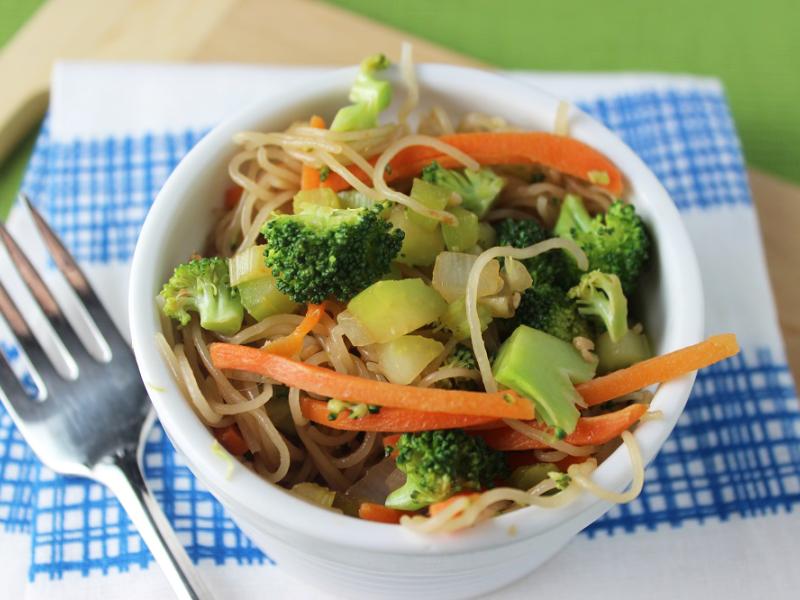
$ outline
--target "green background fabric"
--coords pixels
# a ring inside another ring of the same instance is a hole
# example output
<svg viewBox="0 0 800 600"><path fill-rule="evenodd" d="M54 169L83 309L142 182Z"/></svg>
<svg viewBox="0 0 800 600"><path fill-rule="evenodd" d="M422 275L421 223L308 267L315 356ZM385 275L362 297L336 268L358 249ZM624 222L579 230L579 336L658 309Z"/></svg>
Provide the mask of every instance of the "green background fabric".
<svg viewBox="0 0 800 600"><path fill-rule="evenodd" d="M749 163L800 183L800 0L671 0L667 2L572 0L559 2L540 0L412 0L382 2L374 0L329 0L333 3L502 68L571 71L657 71L714 75L724 80ZM43 0L0 0L0 47L35 10ZM12 199L29 152L19 151L0 170L0 215Z"/></svg>
<svg viewBox="0 0 800 600"><path fill-rule="evenodd" d="M0 218L3 218L9 209L17 192L29 156L35 139L36 132L32 131L17 151L0 166ZM0 49L38 8L44 0L0 0ZM13 85L13 82L5 82L4 85Z"/></svg>
<svg viewBox="0 0 800 600"><path fill-rule="evenodd" d="M559 1L531 0L409 0L379 3L373 0L331 0L337 4L502 68L577 71L657 71L711 75L721 78L725 84L748 161L755 166L800 182L800 0L673 0L654 2L639 0L577 0Z"/></svg>

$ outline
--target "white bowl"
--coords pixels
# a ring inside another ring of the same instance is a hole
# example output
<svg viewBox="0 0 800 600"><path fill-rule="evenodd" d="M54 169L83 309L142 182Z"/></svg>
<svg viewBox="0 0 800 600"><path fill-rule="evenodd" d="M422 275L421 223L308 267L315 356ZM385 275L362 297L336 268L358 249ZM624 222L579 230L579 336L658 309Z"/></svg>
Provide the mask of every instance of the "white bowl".
<svg viewBox="0 0 800 600"><path fill-rule="evenodd" d="M226 163L236 150L231 137L240 130L279 130L314 113L330 117L345 103L356 69L335 71L312 82L283 91L247 108L211 131L179 164L160 192L145 221L134 255L130 286L130 320L134 350L144 381L150 385L152 402L169 437L199 480L214 494L253 541L278 562L280 568L324 589L350 597L458 598L489 592L527 574L552 556L576 534L611 507L586 493L569 506L551 510L532 507L513 511L456 535L421 536L400 527L353 519L313 506L266 482L238 463L228 479L226 464L212 452L212 436L185 402L153 342L161 326L154 300L173 267L203 245L226 188L230 185ZM655 240L653 267L644 284L639 304L646 307L645 326L658 354L700 341L703 331L703 300L699 272L693 249L673 202L651 171L618 137L586 114L572 108L570 121L571 135L606 153L627 177L629 197L647 223ZM440 65L421 65L418 74L423 108L437 102L456 114L475 110L504 117L521 128L551 131L559 100L539 90L484 71ZM654 457L674 427L690 393L695 375L688 375L660 386L651 406L663 412L665 418L640 424L635 433L647 463ZM620 491L631 482L631 465L623 446L600 465L593 477L600 486ZM395 68L389 74L399 91L402 87Z"/></svg>

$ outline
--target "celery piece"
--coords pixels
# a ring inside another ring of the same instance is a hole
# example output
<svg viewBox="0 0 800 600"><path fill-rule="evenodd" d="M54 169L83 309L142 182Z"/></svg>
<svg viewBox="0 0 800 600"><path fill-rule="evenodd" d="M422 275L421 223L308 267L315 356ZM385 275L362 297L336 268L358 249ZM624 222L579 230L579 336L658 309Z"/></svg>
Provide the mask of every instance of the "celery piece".
<svg viewBox="0 0 800 600"><path fill-rule="evenodd" d="M440 227L430 231L420 227L409 218L408 212L404 207L395 206L390 215L389 221L396 227L404 231L405 235L400 252L395 261L412 266L429 266L434 264L437 255L445 249Z"/></svg>
<svg viewBox="0 0 800 600"><path fill-rule="evenodd" d="M648 339L643 332L636 332L630 328L625 335L616 343L612 341L609 332L603 332L596 340L596 353L599 360L598 369L599 373L607 373L630 366L653 356Z"/></svg>
<svg viewBox="0 0 800 600"><path fill-rule="evenodd" d="M250 280L237 286L242 304L250 315L259 321L269 316L286 313L292 313L300 306L278 289L274 278L268 269L267 274L257 279Z"/></svg>
<svg viewBox="0 0 800 600"><path fill-rule="evenodd" d="M436 340L416 335L406 335L383 344L376 345L375 349L382 372L390 382L405 385L409 384L418 377L423 370L444 350L444 345Z"/></svg>
<svg viewBox="0 0 800 600"><path fill-rule="evenodd" d="M356 190L346 190L338 193L338 197L341 204L344 208L369 208L377 204L377 202L361 192Z"/></svg>
<svg viewBox="0 0 800 600"><path fill-rule="evenodd" d="M496 231L489 223L483 222L479 222L478 229L478 239L477 244L484 250L496 245L497 235Z"/></svg>
<svg viewBox="0 0 800 600"><path fill-rule="evenodd" d="M493 372L497 381L534 401L537 416L550 426L561 428L568 434L573 432L580 416L575 404L581 399L573 385L587 381L594 377L596 364L585 361L573 345L536 329L521 324L502 345L493 364Z"/></svg>
<svg viewBox="0 0 800 600"><path fill-rule="evenodd" d="M508 484L512 487L527 491L548 478L550 472L561 472L556 464L543 462L534 464L517 467L511 474L508 480Z"/></svg>
<svg viewBox="0 0 800 600"><path fill-rule="evenodd" d="M388 60L383 54L377 54L362 60L361 68L351 89L349 99L354 104L341 108L335 116L330 128L331 131L350 131L368 129L378 126L378 114L390 105L392 96L392 88L390 82L374 78L377 72L385 69L390 65Z"/></svg>
<svg viewBox="0 0 800 600"><path fill-rule="evenodd" d="M463 252L471 249L477 244L479 237L479 222L476 214L464 208L456 207L449 211L459 220L457 225L442 224L442 233L445 244L448 250L456 252Z"/></svg>
<svg viewBox="0 0 800 600"><path fill-rule="evenodd" d="M384 280L376 282L351 299L347 306L348 312L352 314L364 330L371 343L385 343L398 338L438 319L447 308L446 302L436 291L418 279Z"/></svg>
<svg viewBox="0 0 800 600"><path fill-rule="evenodd" d="M319 188L299 191L293 198L293 213L298 214L304 205L315 205L338 209L343 208L340 199L332 189L324 187Z"/></svg>
<svg viewBox="0 0 800 600"><path fill-rule="evenodd" d="M460 341L469 338L471 334L467 318L465 297L462 297L450 303L440 320L441 324L452 333L455 340ZM478 302L477 308L481 331L485 331L492 320L490 309Z"/></svg>
<svg viewBox="0 0 800 600"><path fill-rule="evenodd" d="M451 193L440 187L417 178L413 182L410 197L427 207L436 210L443 210L447 204ZM423 215L412 210L408 210L408 218L421 228L430 231L435 230L440 223L439 220Z"/></svg>
<svg viewBox="0 0 800 600"><path fill-rule="evenodd" d="M254 245L228 259L229 275L231 286L237 286L246 282L261 278L270 273L270 269L266 266L264 257L265 245Z"/></svg>

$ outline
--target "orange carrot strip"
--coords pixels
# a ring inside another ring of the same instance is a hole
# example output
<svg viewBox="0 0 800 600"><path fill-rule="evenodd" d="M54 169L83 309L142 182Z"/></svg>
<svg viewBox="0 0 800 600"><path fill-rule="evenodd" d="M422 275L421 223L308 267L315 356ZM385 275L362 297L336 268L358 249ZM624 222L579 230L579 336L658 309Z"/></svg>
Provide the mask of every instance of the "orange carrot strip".
<svg viewBox="0 0 800 600"><path fill-rule="evenodd" d="M495 418L467 415L459 415L384 407L376 414L369 414L356 419L349 418L350 411L345 410L339 413L335 420L328 420L329 412L325 401L302 397L301 402L301 409L304 416L311 421L336 429L345 430L391 432L415 432L442 429L451 429L467 427L495 421Z"/></svg>
<svg viewBox="0 0 800 600"><path fill-rule="evenodd" d="M577 446L597 445L605 443L613 439L637 422L646 411L648 407L643 404L633 404L625 408L614 412L592 417L583 417L579 419L575 431L566 437L564 441ZM512 451L536 449L544 449L549 446L537 440L534 440L511 428L505 428L476 433L482 436L489 446L497 450L506 451ZM526 423L534 428L544 431L549 430L546 426L536 421Z"/></svg>
<svg viewBox="0 0 800 600"><path fill-rule="evenodd" d="M324 304L308 304L306 314L304 318L291 334L287 335L272 342L263 349L267 352L287 357L294 357L298 355L302 349L303 339L319 322L324 313L325 308Z"/></svg>
<svg viewBox="0 0 800 600"><path fill-rule="evenodd" d="M388 435L384 436L382 442L384 447L394 447L397 443L402 434L396 434Z"/></svg>
<svg viewBox="0 0 800 600"><path fill-rule="evenodd" d="M301 189L306 190L319 188L321 183L319 170L313 167L304 164L301 173ZM310 126L314 128L321 129L325 129L325 122L322 117L315 115L310 118Z"/></svg>
<svg viewBox="0 0 800 600"><path fill-rule="evenodd" d="M213 343L209 348L213 364L219 369L235 369L258 373L287 385L327 397L353 402L432 412L502 418L532 419L534 414L532 402L511 391L488 393L415 387L382 382L336 372L329 369L303 363L252 347L221 343Z"/></svg>
<svg viewBox="0 0 800 600"><path fill-rule="evenodd" d="M379 504L368 502L363 502L359 507L358 516L362 519L377 522L391 524L399 524L401 516L413 514L412 512L393 509Z"/></svg>
<svg viewBox="0 0 800 600"><path fill-rule="evenodd" d="M240 199L244 189L237 185L235 185L228 188L225 193L224 206L226 210L230 210L234 209L237 205Z"/></svg>
<svg viewBox="0 0 800 600"><path fill-rule="evenodd" d="M665 382L710 365L737 354L739 349L735 334L723 334L713 336L702 342L666 354L642 361L631 366L588 381L577 386L576 388L588 405L596 405L655 384Z"/></svg>
<svg viewBox="0 0 800 600"><path fill-rule="evenodd" d="M463 493L458 493L443 501L432 504L428 507L430 517L435 516L456 501L462 498L468 498L472 501L478 498L481 494L474 492L461 492ZM460 514L460 510L456 515Z"/></svg>
<svg viewBox="0 0 800 600"><path fill-rule="evenodd" d="M235 456L243 456L249 449L249 448L240 431L237 425L233 424L220 429L216 429L212 432L220 444L230 453Z"/></svg>
<svg viewBox="0 0 800 600"><path fill-rule="evenodd" d="M608 176L608 183L600 185L616 196L623 191L622 174L610 160L597 150L575 139L544 132L478 132L474 133L460 133L440 136L439 139L464 152L483 165L540 164L589 182L591 172L605 172ZM444 167L450 168L460 166L459 162L429 146L413 146L399 152L390 162L385 177L387 181L409 178L418 175L431 161L436 160ZM322 185L340 191L350 187L348 183L334 172ZM358 167L351 167L351 171L361 180L367 182L369 177ZM374 163L378 157L373 157L370 162Z"/></svg>

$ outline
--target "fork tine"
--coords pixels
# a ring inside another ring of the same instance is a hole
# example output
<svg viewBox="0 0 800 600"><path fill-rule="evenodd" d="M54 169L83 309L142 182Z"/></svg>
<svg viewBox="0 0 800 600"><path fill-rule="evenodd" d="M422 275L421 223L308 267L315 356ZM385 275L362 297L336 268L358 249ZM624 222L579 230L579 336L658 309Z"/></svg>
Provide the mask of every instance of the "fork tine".
<svg viewBox="0 0 800 600"><path fill-rule="evenodd" d="M78 264L32 203L26 194L21 193L20 198L29 211L55 263L78 296L97 327L110 345L117 346L120 342L125 346L127 346L123 338L95 293Z"/></svg>
<svg viewBox="0 0 800 600"><path fill-rule="evenodd" d="M56 381L56 378L62 378L56 370L42 347L36 339L24 318L2 284L0 282L0 313L10 327L18 343L30 362L34 365L40 377L45 381ZM19 386L20 384L16 377L12 372L12 376ZM2 387L7 390L4 376Z"/></svg>
<svg viewBox="0 0 800 600"><path fill-rule="evenodd" d="M56 300L41 276L4 225L0 222L0 244L5 247L18 272L34 297L63 346L72 354L81 357L87 352L72 327L65 317Z"/></svg>

